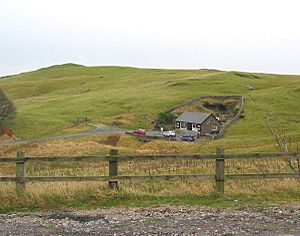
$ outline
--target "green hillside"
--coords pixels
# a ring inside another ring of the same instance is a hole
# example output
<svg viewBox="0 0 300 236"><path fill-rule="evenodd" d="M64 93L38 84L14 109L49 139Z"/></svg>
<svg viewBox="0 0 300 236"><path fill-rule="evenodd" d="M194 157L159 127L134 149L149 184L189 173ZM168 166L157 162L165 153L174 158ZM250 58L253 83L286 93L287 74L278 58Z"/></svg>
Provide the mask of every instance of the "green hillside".
<svg viewBox="0 0 300 236"><path fill-rule="evenodd" d="M180 70L146 69L107 66L103 67L88 67L72 64L65 64L42 69L27 73L0 78L0 86L14 102L18 111L15 120L5 122L7 126L12 127L17 137L24 139L36 137L49 136L56 134L65 133L74 125L73 121L78 117L88 117L91 123L102 123L129 128L137 128L142 127L151 129L156 118L157 114L194 97L202 95L243 95L246 99L246 105L245 116L231 127L226 133L224 138L228 144L243 141L251 146L251 142L271 142L272 139L266 128L266 117L270 112L278 124L293 135L296 140L300 138L300 76L296 76L233 72L228 72L213 70ZM249 90L246 86L252 86L254 90Z"/></svg>

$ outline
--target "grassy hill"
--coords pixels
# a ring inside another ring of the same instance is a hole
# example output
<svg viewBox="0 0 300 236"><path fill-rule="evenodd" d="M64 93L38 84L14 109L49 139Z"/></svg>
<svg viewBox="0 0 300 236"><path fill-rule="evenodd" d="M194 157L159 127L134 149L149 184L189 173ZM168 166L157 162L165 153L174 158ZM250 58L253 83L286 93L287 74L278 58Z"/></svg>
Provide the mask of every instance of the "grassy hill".
<svg viewBox="0 0 300 236"><path fill-rule="evenodd" d="M235 72L229 72L213 70L175 70L153 69L140 69L136 68L107 66L103 67L89 67L72 64L65 64L42 69L27 73L0 78L0 86L14 102L18 111L15 120L9 121L5 125L12 127L17 137L24 139L53 135L70 132L75 128L73 122L78 117L87 117L93 123L102 123L129 128L136 128L143 127L151 130L158 113L167 110L173 106L200 95L243 95L246 99L245 117L233 125L227 132L223 140L219 142L226 146L235 145L248 145L250 149L257 143L263 143L267 145L273 143L272 138L266 128L266 116L272 112L275 123L279 123L281 128L292 134L295 141L300 140L300 76L296 76ZM86 126L79 126L77 131L89 128ZM246 86L252 86L255 90L249 90Z"/></svg>
<svg viewBox="0 0 300 236"><path fill-rule="evenodd" d="M244 118L237 121L226 132L224 138L214 141L189 143L154 140L148 143L140 142L132 136L122 135L117 144L120 154L128 153L136 155L166 153L197 153L214 152L217 146L225 147L227 153L238 152L275 151L276 145L266 126L266 122L271 122L272 126L278 125L279 133L291 133L293 140L293 152L300 144L300 76L293 76L207 70L178 70L142 69L123 67L88 67L71 64L66 64L42 69L32 72L0 78L0 86L14 102L18 111L15 119L3 124L12 128L18 137L24 139L81 131L92 128L84 124L73 124L77 117L88 117L91 123L100 123L129 128L137 128L142 127L151 129L159 113L185 101L201 95L243 95L246 99ZM243 206L282 203L293 204L299 202L299 182L293 179L271 180L226 180L226 194L222 198L213 193L214 182L193 180L165 181L153 181L137 183L121 183L119 191L110 191L105 183L31 183L26 185L27 192L24 198L16 197L14 183L4 183L0 189L0 212L67 207L94 208L98 206L142 206L163 204L229 206ZM0 147L1 157L16 156L16 150L24 151L30 156L60 156L106 154L112 147L107 136L101 135L63 140L59 140ZM123 162L120 167L122 174L133 175L143 174L198 173L213 173L214 169L212 162L187 161L175 162L160 162L142 161L140 162ZM97 163L55 163L31 164L26 166L28 176L82 176L108 174L107 166ZM226 160L226 167L235 173L278 172L287 170L286 163L277 159L272 161L263 159L258 162L251 159L238 162L234 160ZM15 163L1 163L0 176L15 176ZM271 112L273 121L265 120ZM249 85L255 89L249 90Z"/></svg>

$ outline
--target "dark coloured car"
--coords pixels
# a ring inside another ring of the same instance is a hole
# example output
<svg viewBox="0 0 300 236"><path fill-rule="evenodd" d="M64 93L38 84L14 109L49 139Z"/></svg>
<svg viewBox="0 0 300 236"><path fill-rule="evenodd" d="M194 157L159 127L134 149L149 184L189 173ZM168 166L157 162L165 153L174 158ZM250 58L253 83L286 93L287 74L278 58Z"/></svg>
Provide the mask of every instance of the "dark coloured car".
<svg viewBox="0 0 300 236"><path fill-rule="evenodd" d="M195 136L191 135L183 135L180 137L182 141L195 141Z"/></svg>

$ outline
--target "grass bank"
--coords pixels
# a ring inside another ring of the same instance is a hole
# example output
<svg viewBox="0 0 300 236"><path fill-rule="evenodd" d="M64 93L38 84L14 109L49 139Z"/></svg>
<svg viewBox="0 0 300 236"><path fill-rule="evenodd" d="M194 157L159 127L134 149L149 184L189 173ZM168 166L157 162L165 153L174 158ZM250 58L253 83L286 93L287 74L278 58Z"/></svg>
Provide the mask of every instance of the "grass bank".
<svg viewBox="0 0 300 236"><path fill-rule="evenodd" d="M227 190L224 196L219 196L213 193L213 183L208 182L182 181L171 181L173 182L160 181L144 183L122 183L121 187L119 191L111 191L107 188L106 183L59 183L29 184L27 188L27 194L22 197L17 197L14 192L14 184L1 184L1 192L0 197L1 201L0 212L2 213L22 211L31 211L61 208L91 209L99 207L114 207L118 206L127 207L135 206L144 207L163 205L186 205L241 208L250 206L253 207L261 207L276 204L290 205L291 204L299 204L300 200L299 186L299 182L291 180L277 180L267 181L231 181L226 183L225 187Z"/></svg>

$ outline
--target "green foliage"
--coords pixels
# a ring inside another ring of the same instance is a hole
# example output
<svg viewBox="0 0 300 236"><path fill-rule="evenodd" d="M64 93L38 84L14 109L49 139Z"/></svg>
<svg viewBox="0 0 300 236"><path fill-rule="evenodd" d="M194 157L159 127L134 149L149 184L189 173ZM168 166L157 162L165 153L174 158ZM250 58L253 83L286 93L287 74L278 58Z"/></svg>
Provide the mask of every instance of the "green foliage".
<svg viewBox="0 0 300 236"><path fill-rule="evenodd" d="M171 128L169 127L174 127L174 123L176 118L174 114L169 112L161 112L158 114L158 118L156 124L156 128L162 127L166 127Z"/></svg>
<svg viewBox="0 0 300 236"><path fill-rule="evenodd" d="M6 95L2 89L0 89L0 120L3 120L9 118L16 110L16 109L13 103Z"/></svg>
<svg viewBox="0 0 300 236"><path fill-rule="evenodd" d="M85 117L76 117L75 121L74 119L73 122L75 125L76 125L86 122L90 121L89 120L87 116Z"/></svg>
<svg viewBox="0 0 300 236"><path fill-rule="evenodd" d="M69 64L46 68L33 72L21 74L0 79L0 86L13 101L18 110L18 116L13 120L3 121L4 125L13 129L18 138L24 139L64 134L68 133L74 125L74 118L87 116L91 123L103 123L108 125L119 124L124 128L133 129L139 128L152 129L158 117L158 113L166 111L172 107L198 96L209 95L243 95L246 99L244 118L239 120L226 131L224 138L213 142L209 145L221 145L228 150L242 148L252 150L261 144L267 144L270 150L274 141L267 129L265 122L266 116L271 112L275 114L283 128L291 131L296 140L300 140L300 111L299 107L300 95L300 76L261 74L243 73L208 70L181 70L141 69L125 67L88 67ZM249 90L247 86L252 86L254 90ZM170 84L177 84L171 87Z"/></svg>

